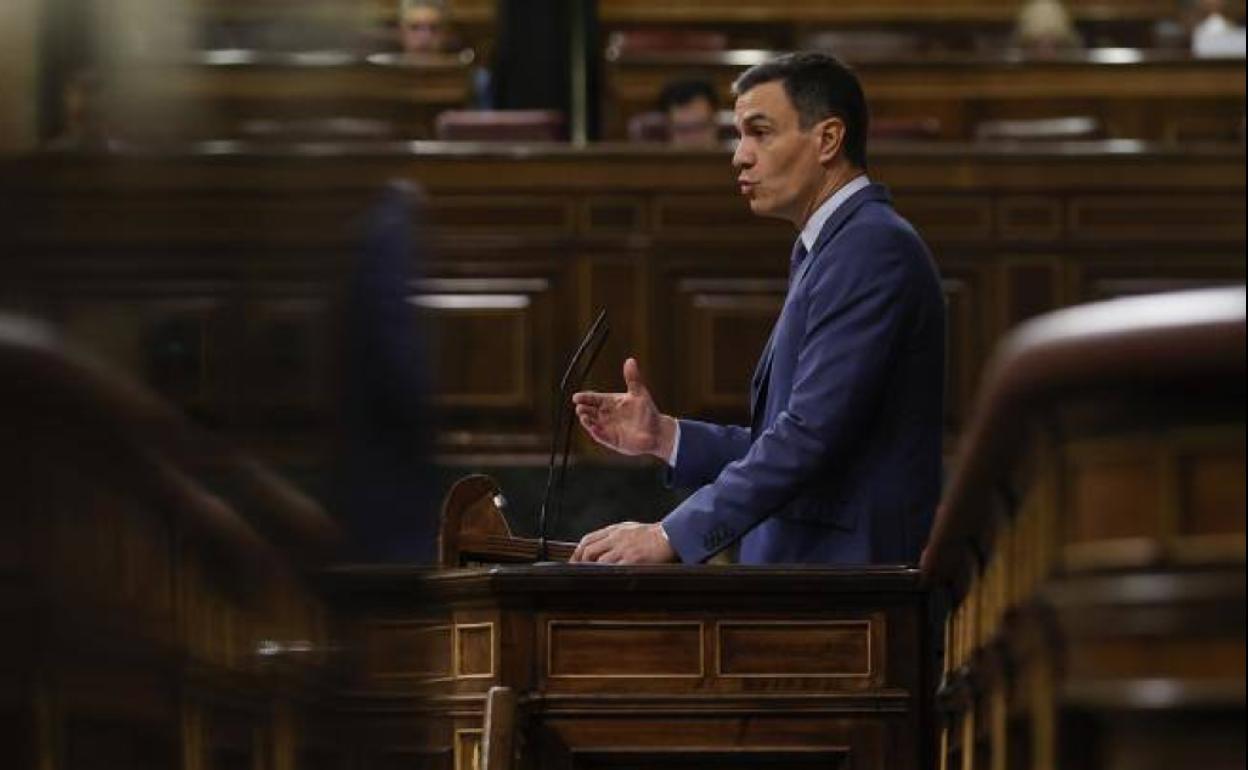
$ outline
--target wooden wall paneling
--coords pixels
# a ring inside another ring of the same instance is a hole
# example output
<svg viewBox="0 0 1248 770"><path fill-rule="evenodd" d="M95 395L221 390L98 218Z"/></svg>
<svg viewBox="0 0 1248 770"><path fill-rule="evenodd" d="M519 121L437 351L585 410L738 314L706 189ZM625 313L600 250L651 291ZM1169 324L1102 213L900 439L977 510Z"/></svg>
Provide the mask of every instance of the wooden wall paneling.
<svg viewBox="0 0 1248 770"><path fill-rule="evenodd" d="M648 291L651 273L650 255L642 248L621 251L590 248L575 256L577 309L574 340L587 331L600 310L606 310L610 335L584 385L585 389L613 393L623 389L622 363L628 357L636 358L648 385L653 389L656 385L654 357L664 346L660 340L652 339L650 316L653 300ZM578 449L606 456L610 453L600 448L577 428L574 437ZM559 359L557 366L562 367L567 364Z"/></svg>
<svg viewBox="0 0 1248 770"><path fill-rule="evenodd" d="M63 296L56 301L58 316L68 336L146 381L172 401L196 413L227 417L231 400L232 335L225 297L213 286L183 288L175 284L164 287L164 299L158 286L136 294L133 288L82 287L78 296Z"/></svg>
<svg viewBox="0 0 1248 770"><path fill-rule="evenodd" d="M1067 296L1074 302L1087 302L1152 293L1190 289L1219 285L1234 285L1243 281L1243 255L1220 251L1218 247L1188 250L1182 258L1160 254L1150 246L1124 249L1114 254L1087 254L1067 262Z"/></svg>
<svg viewBox="0 0 1248 770"><path fill-rule="evenodd" d="M965 419L977 384L977 378L983 353L983 322L980 317L982 282L976 269L970 268L964 270L946 265L940 267L942 276L941 285L946 304L946 356L945 415L947 430L952 434Z"/></svg>
<svg viewBox="0 0 1248 770"><path fill-rule="evenodd" d="M1060 241L1065 235L1064 213L1060 198L1050 195L1006 195L995 201L994 214L997 236L1001 241L1041 243Z"/></svg>
<svg viewBox="0 0 1248 770"><path fill-rule="evenodd" d="M1241 241L1244 237L1245 205L1243 197L1229 194L1139 195L1106 195L1083 194L1070 196L1068 212L1072 239L1079 242L1098 241L1113 241L1135 243L1181 242L1191 245Z"/></svg>
<svg viewBox="0 0 1248 770"><path fill-rule="evenodd" d="M330 378L335 351L331 350L335 325L342 321L329 317L335 306L323 288L296 285L279 287L244 299L241 316L245 333L240 335L239 365L249 376L238 381L239 407L247 424L267 423L314 424L330 407L329 400L333 394Z"/></svg>
<svg viewBox="0 0 1248 770"><path fill-rule="evenodd" d="M698 240L731 238L765 247L769 244L783 241L795 237L790 224L777 220L757 220L750 214L746 205L739 197L726 192L713 194L672 194L657 190L653 200L652 220L655 236L671 242ZM731 173L725 167L725 179ZM760 252L760 258L767 258Z"/></svg>
<svg viewBox="0 0 1248 770"><path fill-rule="evenodd" d="M411 300L418 310L423 329L430 343L434 405L460 425L495 432L499 441L526 442L525 436L538 436L548 431L551 397L549 390L557 341L555 305L558 295L551 277L517 277L513 278L432 278L419 281Z"/></svg>
<svg viewBox="0 0 1248 770"><path fill-rule="evenodd" d="M996 323L992 335L998 338L1008 330L1035 316L1063 306L1068 303L1063 295L1062 267L1064 260L1057 256L1038 255L1016 256L1011 255L998 258L996 281L997 285Z"/></svg>
<svg viewBox="0 0 1248 770"><path fill-rule="evenodd" d="M4 268L26 302L64 320L68 328L134 372L149 372L146 329L164 319L182 358L161 365L167 391L217 425L231 426L255 445L280 454L284 445L308 446L322 396L316 377L315 349L279 360L264 348L307 349L301 340L321 334L318 304L338 265L356 247L347 221L395 174L422 181L430 201L428 278L460 282L427 293L528 304L476 319L465 307L434 312L433 334L446 336L452 382L439 411L452 451L541 452L554 379L596 307L610 306L615 333L592 379L594 387L618 385L620 358L637 351L664 410L705 409L724 419L743 421L748 400L744 384L771 325L763 309L735 315L710 305L783 297L783 288L688 290L697 281L781 280L794 232L785 222L757 219L728 187L731 175L726 153L674 154L646 148L596 147L591 150L422 146L421 151L282 158L240 153L99 159L44 157L5 166L5 242L14 246ZM1096 147L994 150L880 146L871 173L894 191L899 211L914 221L942 267L950 304L951 391L970 395L985 350L1002 330L1025 317L1075 301L1174 287L1243 280L1242 151L1232 150ZM710 348L689 337L722 332L742 342L732 355L695 363ZM494 377L487 354L510 362L502 376Z"/></svg>
<svg viewBox="0 0 1248 770"><path fill-rule="evenodd" d="M600 310L605 310L610 328L610 335L586 384L590 389L615 390L622 388L622 362L628 357L636 357L645 375L657 341L650 338L649 313L652 300L647 294L646 287L649 272L648 255L639 250L631 253L583 253L577 257L578 279L578 305L576 332L579 336L587 331Z"/></svg>
<svg viewBox="0 0 1248 770"><path fill-rule="evenodd" d="M679 279L674 287L675 307L672 350L678 413L704 418L737 417L747 413L751 377L784 301L787 285L784 279L741 277Z"/></svg>
<svg viewBox="0 0 1248 770"><path fill-rule="evenodd" d="M577 231L577 204L570 196L545 194L513 195L476 191L470 195L445 194L434 197L428 202L428 216L443 237L451 237L460 233L474 237L487 236L491 234L520 234L526 236L571 236Z"/></svg>
<svg viewBox="0 0 1248 770"><path fill-rule="evenodd" d="M649 218L652 213L648 208L646 196L594 195L580 201L578 214L579 224L579 232L588 236L625 236L641 232L649 232L652 228Z"/></svg>
<svg viewBox="0 0 1248 770"><path fill-rule="evenodd" d="M938 243L981 242L991 239L995 231L991 198L985 195L954 195L948 194L928 195L903 192L895 196L894 202L897 210L913 224L929 244Z"/></svg>

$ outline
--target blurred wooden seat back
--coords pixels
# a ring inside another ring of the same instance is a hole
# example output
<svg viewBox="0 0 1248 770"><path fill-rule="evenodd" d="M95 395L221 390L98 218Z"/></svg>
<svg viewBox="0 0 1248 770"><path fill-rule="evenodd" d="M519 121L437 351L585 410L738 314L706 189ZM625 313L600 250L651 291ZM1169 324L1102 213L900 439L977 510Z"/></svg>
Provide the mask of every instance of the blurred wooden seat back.
<svg viewBox="0 0 1248 770"><path fill-rule="evenodd" d="M1104 138L1105 133L1103 124L1096 118L1088 116L1067 116L1050 118L995 120L982 122L976 125L975 135L976 141L1055 141L1092 140Z"/></svg>
<svg viewBox="0 0 1248 770"><path fill-rule="evenodd" d="M566 139L566 119L562 112L545 110L452 110L439 113L435 123L436 138L443 141L473 141L492 142L496 141L525 142L558 142Z"/></svg>

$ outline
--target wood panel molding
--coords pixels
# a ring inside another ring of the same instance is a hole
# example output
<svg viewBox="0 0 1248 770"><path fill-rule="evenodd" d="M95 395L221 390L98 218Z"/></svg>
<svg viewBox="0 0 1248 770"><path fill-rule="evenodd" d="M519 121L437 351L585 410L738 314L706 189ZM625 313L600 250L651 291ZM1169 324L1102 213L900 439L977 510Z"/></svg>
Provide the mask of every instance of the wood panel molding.
<svg viewBox="0 0 1248 770"><path fill-rule="evenodd" d="M873 678L876 674L872 658L873 638L872 619L865 620L827 621L721 620L716 624L717 676L729 678L788 678L811 679L834 678Z"/></svg>

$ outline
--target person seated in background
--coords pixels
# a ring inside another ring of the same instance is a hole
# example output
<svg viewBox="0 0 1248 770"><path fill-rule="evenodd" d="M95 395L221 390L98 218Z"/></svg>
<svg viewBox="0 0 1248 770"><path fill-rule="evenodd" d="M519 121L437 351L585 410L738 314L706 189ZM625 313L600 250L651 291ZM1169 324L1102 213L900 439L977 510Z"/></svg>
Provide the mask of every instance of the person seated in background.
<svg viewBox="0 0 1248 770"><path fill-rule="evenodd" d="M448 50L450 45L446 6L444 0L400 0L399 25L400 40L403 52L409 54L436 53Z"/></svg>
<svg viewBox="0 0 1248 770"><path fill-rule="evenodd" d="M1191 51L1195 57L1223 57L1244 58L1245 36L1244 29L1236 25L1228 16L1228 10L1224 0L1196 0L1192 5L1189 13L1191 21Z"/></svg>
<svg viewBox="0 0 1248 770"><path fill-rule="evenodd" d="M718 145L718 127L717 123L718 101L714 88L709 82L702 80L681 80L668 83L661 93L659 101L660 110L667 117L669 142L672 146L691 148L710 148Z"/></svg>
<svg viewBox="0 0 1248 770"><path fill-rule="evenodd" d="M1027 0L1020 9L1016 19L1014 34L1014 45L1030 55L1045 56L1064 51L1079 50L1083 48L1083 41L1073 22L1069 13L1059 0Z"/></svg>

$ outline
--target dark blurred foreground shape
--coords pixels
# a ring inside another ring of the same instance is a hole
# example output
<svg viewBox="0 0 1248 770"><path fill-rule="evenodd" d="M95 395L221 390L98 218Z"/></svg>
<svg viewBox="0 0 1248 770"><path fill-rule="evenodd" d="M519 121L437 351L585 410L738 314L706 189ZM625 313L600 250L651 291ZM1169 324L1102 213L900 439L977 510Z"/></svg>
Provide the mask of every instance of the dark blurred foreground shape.
<svg viewBox="0 0 1248 770"><path fill-rule="evenodd" d="M364 218L359 254L346 259L335 377L339 390L330 407L336 416L336 441L333 468L333 508L348 536L348 555L354 560L425 564L434 562L437 520L431 453L435 432L429 405L431 364L416 308L410 300L426 254L427 233L417 191L409 185L391 183Z"/></svg>
<svg viewBox="0 0 1248 770"><path fill-rule="evenodd" d="M929 586L952 597L954 609L946 627L944 672L939 697L941 755L946 767L1204 768L1229 770L1243 766L1245 699L1245 289L1239 287L1126 298L1059 311L1024 324L1000 346L984 378L922 565Z"/></svg>
<svg viewBox="0 0 1248 770"><path fill-rule="evenodd" d="M0 641L0 759L7 768L162 770L177 767L307 767L323 734L315 727L334 626L329 608L310 585L309 573L324 564L337 545L338 529L316 503L260 463L193 427L174 409L135 381L65 344L44 324L5 314L0 319L0 477L7 500L0 518L0 614L4 631Z"/></svg>

